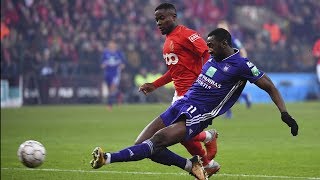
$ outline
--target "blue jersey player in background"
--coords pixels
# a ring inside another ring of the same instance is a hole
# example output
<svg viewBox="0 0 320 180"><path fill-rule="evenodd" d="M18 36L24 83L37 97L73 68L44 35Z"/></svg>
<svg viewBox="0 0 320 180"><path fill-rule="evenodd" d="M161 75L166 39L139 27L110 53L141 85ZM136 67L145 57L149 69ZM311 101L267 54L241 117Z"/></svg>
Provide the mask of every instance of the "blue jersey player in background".
<svg viewBox="0 0 320 180"><path fill-rule="evenodd" d="M144 140L142 143L124 149L114 153L105 153L100 147L96 147L92 153L93 159L91 162L91 166L96 169L108 164L118 162L137 161L145 158L149 158L154 161L166 165L174 165L189 172L198 179L207 179L206 174L197 158L186 159L169 150L167 147L183 141L191 139L210 125L216 117L223 114L235 104L244 88L247 81L256 85L263 90L268 93L274 103L277 107L281 116L282 121L290 127L292 136L298 136L298 125L294 119L288 113L284 102L281 95L269 77L246 58L240 56L239 50L232 48L230 32L222 28L218 28L208 34L207 45L209 48L209 53L213 56L204 65L200 74L192 86L187 92L182 99L178 100L159 116L155 118L152 122L145 127L144 132L154 135Z"/></svg>
<svg viewBox="0 0 320 180"><path fill-rule="evenodd" d="M110 111L112 107L115 102L117 102L118 97L120 96L119 85L121 77L121 72L122 70L125 66L125 58L122 52L123 51L118 50L117 45L115 41L111 40L112 41L108 42L108 46L103 52L102 58L101 67L104 71L104 80L108 88L107 106Z"/></svg>
<svg viewBox="0 0 320 180"><path fill-rule="evenodd" d="M225 29L230 32L230 33L232 37L232 47L238 49L241 56L243 57L247 57L247 52L245 48L241 42L239 38L238 38L234 35L233 35L231 30L230 29L229 23L227 21L221 20L217 25L218 28L222 28ZM242 92L240 96L241 99L242 97L245 102L247 108L250 108L252 103L251 102L250 98L248 93L244 92ZM227 119L231 119L232 117L232 112L230 108L225 114L225 116Z"/></svg>

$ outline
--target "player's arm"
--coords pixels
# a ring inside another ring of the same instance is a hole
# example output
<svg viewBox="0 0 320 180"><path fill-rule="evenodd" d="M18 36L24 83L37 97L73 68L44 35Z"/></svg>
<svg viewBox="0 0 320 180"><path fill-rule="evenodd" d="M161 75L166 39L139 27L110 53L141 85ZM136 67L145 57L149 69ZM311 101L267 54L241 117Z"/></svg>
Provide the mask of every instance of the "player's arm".
<svg viewBox="0 0 320 180"><path fill-rule="evenodd" d="M239 49L241 57L242 56L243 57L247 57L247 52L245 48L243 47Z"/></svg>
<svg viewBox="0 0 320 180"><path fill-rule="evenodd" d="M287 111L284 100L283 99L280 93L271 80L265 73L261 78L256 81L255 83L258 87L262 89L268 93L272 100L278 108L281 114L281 117L282 121L286 123L291 129L291 133L294 137L295 136L298 134L298 125L295 120L291 117Z"/></svg>
<svg viewBox="0 0 320 180"><path fill-rule="evenodd" d="M125 69L127 60L125 56L122 51L120 51L120 55L121 59L120 57L121 61L120 66L119 65L120 70L121 70Z"/></svg>
<svg viewBox="0 0 320 180"><path fill-rule="evenodd" d="M240 55L243 57L247 57L247 52L245 48L239 39L235 38L233 42L235 46L235 48L238 48L240 52Z"/></svg>
<svg viewBox="0 0 320 180"><path fill-rule="evenodd" d="M101 69L105 69L107 66L107 62L105 58L105 53L103 53L100 59L101 59L100 69L101 67Z"/></svg>
<svg viewBox="0 0 320 180"><path fill-rule="evenodd" d="M139 87L139 91L143 92L146 96L149 92L150 93L159 87L163 86L171 82L172 80L171 76L169 71L168 71L160 77L158 79L151 83L146 83L142 85Z"/></svg>

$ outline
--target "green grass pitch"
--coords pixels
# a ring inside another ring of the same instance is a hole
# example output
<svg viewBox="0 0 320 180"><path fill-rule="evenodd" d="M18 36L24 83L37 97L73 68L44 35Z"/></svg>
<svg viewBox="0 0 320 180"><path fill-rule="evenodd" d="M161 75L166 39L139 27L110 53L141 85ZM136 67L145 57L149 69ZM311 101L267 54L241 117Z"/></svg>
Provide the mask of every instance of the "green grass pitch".
<svg viewBox="0 0 320 180"><path fill-rule="evenodd" d="M116 163L94 170L90 168L91 152L95 146L101 146L104 150L113 152L131 145L144 126L165 109L168 104L148 104L144 105L124 105L115 107L111 113L103 105L53 106L31 106L14 109L1 109L1 180L33 180L37 179L54 180L110 179L150 180L175 180L194 179L179 168L160 165L147 159L138 162ZM234 115L232 119L216 118L210 128L216 128L219 132L218 144L219 148L216 159L222 167L219 173L211 178L219 180L229 179L236 180L259 179L320 179L320 102L307 102L286 104L289 111L299 123L300 127L299 135L295 137L291 136L289 128L281 121L277 108L272 104L253 104L252 109L246 109L243 104L236 104L233 108ZM46 159L43 165L34 169L25 168L19 161L17 155L17 149L22 142L30 139L40 141L45 147L47 151ZM179 143L169 148L185 157L191 157Z"/></svg>

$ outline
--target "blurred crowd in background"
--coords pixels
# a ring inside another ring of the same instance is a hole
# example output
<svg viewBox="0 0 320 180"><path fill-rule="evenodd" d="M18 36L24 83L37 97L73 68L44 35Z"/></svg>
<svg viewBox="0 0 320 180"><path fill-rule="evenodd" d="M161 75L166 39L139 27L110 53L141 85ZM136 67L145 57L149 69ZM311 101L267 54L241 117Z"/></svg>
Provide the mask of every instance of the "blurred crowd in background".
<svg viewBox="0 0 320 180"><path fill-rule="evenodd" d="M164 39L157 28L154 18L154 8L163 1L156 0L29 0L1 0L1 76L9 79L21 75L25 77L58 76L77 77L100 74L104 73L100 67L102 51L106 48L108 41L115 40L119 49L123 52L126 58L126 66L123 71L122 80L126 88L135 86L134 80L136 75L147 74L161 74L167 70L162 57L162 47ZM218 22L225 19L230 25L232 34L241 40L248 53L248 57L259 67L267 72L315 72L316 59L312 54L312 49L316 41L320 36L320 1L310 0L183 0L173 0L178 12L179 23L183 24L198 31L205 38L211 30L215 29Z"/></svg>

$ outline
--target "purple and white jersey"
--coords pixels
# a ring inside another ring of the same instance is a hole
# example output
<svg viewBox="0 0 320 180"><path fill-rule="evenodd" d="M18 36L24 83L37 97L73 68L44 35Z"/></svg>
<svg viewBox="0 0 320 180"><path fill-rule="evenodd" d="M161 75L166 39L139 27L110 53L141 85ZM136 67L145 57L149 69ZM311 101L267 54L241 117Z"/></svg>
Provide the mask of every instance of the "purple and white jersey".
<svg viewBox="0 0 320 180"><path fill-rule="evenodd" d="M124 64L125 60L124 55L119 51L111 51L107 49L105 49L102 56L101 64L107 65L106 66L106 68L104 70L104 78L106 82L108 85L109 86L112 84L119 84L121 76L121 65Z"/></svg>
<svg viewBox="0 0 320 180"><path fill-rule="evenodd" d="M245 86L247 80L252 83L256 82L256 81L262 77L264 73L258 69L255 65L246 58L241 57L238 49L235 49L235 54L232 55L219 62L215 61L213 58L209 59L207 63L203 66L201 74L199 75L197 79L189 90L185 95L185 98L199 105L204 106L211 110L212 117L215 117L224 113L230 108L231 108L238 99L241 93Z"/></svg>
<svg viewBox="0 0 320 180"><path fill-rule="evenodd" d="M203 65L201 73L190 89L186 93L183 98L177 101L172 105L162 114L160 116L166 126L174 123L182 114L186 116L186 120L187 132L186 139L189 139L196 135L208 126L212 124L212 119L224 113L233 106L238 99L247 81L254 83L263 76L264 72L260 71L257 67L246 58L240 57L238 49L234 49L236 53L218 62L211 58Z"/></svg>

